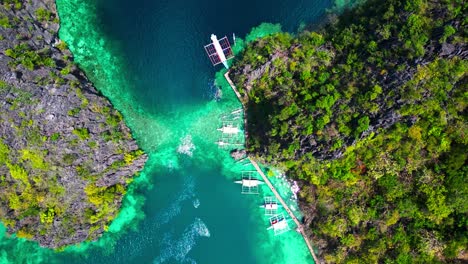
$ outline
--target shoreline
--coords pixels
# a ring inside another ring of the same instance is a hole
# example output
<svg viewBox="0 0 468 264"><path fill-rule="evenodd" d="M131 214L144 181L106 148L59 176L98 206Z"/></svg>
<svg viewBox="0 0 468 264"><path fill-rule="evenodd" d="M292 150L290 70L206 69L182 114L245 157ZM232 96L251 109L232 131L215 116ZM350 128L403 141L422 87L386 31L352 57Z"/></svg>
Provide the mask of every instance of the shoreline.
<svg viewBox="0 0 468 264"><path fill-rule="evenodd" d="M276 197L281 203L284 208L289 215L294 221L297 226L296 230L301 234L304 240L315 263L321 263L317 257L312 246L312 244L305 232L304 227L297 218L292 212L279 194L276 189L268 179L260 168L255 160L247 154L247 157L254 167L264 180L265 182ZM247 136L248 138L247 129L247 122L246 107L243 102L240 94L232 81L229 76L230 71L229 70L223 75L229 84L236 95L241 104L244 111L244 130L245 144L247 144Z"/></svg>

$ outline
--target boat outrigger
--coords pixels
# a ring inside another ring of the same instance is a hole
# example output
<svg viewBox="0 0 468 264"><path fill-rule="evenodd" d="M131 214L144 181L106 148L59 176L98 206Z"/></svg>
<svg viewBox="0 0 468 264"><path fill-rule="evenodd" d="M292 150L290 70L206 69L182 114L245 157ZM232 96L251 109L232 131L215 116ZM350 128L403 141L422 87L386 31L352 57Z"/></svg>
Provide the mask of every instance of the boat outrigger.
<svg viewBox="0 0 468 264"><path fill-rule="evenodd" d="M289 226L286 219L283 214L278 214L280 215L276 215L270 218L270 227L267 228L268 230L273 228L275 236L281 234L290 230Z"/></svg>
<svg viewBox="0 0 468 264"><path fill-rule="evenodd" d="M253 187L257 186L261 184L263 184L265 183L261 181L256 179L243 179L241 180L235 181L235 183L242 184L244 186L249 187Z"/></svg>

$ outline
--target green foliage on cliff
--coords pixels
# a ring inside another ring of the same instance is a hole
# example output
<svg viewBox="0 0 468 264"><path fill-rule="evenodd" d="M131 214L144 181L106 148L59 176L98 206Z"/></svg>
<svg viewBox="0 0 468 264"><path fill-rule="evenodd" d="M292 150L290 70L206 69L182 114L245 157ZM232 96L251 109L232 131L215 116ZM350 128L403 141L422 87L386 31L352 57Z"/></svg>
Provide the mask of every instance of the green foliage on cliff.
<svg viewBox="0 0 468 264"><path fill-rule="evenodd" d="M330 263L430 263L442 261L466 261L468 211L467 152L467 77L468 67L466 19L463 12L468 6L465 1L427 1L371 0L366 3L342 14L338 19L318 32L303 32L296 36L282 33L261 39L248 46L239 61L234 64L232 77L247 104L248 126L248 150L266 161L285 168L291 176L302 180L305 186L300 194L308 209L306 216L313 218L309 227L323 258Z"/></svg>
<svg viewBox="0 0 468 264"><path fill-rule="evenodd" d="M12 26L10 22L8 17L4 15L0 14L0 26L4 27L5 28L11 28Z"/></svg>
<svg viewBox="0 0 468 264"><path fill-rule="evenodd" d="M38 21L45 22L50 21L52 19L53 13L48 10L44 8L38 8L35 12L36 17Z"/></svg>
<svg viewBox="0 0 468 264"><path fill-rule="evenodd" d="M89 138L89 132L87 128L77 128L73 130L72 133L79 137L81 140L85 140Z"/></svg>
<svg viewBox="0 0 468 264"><path fill-rule="evenodd" d="M2 0L1 2L3 5L7 10L11 9L20 10L23 6L22 1L20 0Z"/></svg>
<svg viewBox="0 0 468 264"><path fill-rule="evenodd" d="M101 97L71 60L71 54L64 42L53 44L58 28L54 1L33 1L1 0L0 5L0 31L1 40L0 54L4 54L0 62L0 180L0 220L7 228L7 232L18 237L35 240L42 246L58 249L87 240L95 240L106 230L119 211L128 183L142 167L146 158L134 141L121 116L105 98ZM103 139L102 134L107 136L108 140ZM95 188L92 193L89 185Z"/></svg>
<svg viewBox="0 0 468 264"><path fill-rule="evenodd" d="M12 49L6 49L4 54L14 59L10 65L15 68L18 65L22 65L29 70L33 71L36 67L41 66L54 67L55 63L53 59L42 52L35 51L26 43L22 43L17 45Z"/></svg>

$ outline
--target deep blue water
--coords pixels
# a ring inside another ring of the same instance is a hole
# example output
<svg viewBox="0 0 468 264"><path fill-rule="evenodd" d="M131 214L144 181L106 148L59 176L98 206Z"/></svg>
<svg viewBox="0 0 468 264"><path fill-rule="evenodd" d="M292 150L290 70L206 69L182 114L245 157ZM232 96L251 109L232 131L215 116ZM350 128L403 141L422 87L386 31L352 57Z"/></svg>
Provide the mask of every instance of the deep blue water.
<svg viewBox="0 0 468 264"><path fill-rule="evenodd" d="M182 104L190 104L204 100L203 94L206 84L213 75L214 69L205 55L203 48L210 40L210 34L214 33L220 36L226 35L231 37L233 33L243 38L251 29L263 22L274 23L280 23L284 31L296 31L301 23L315 22L323 16L325 9L331 5L330 0L304 0L286 1L282 0L218 1L209 0L191 1L183 0L161 1L136 0L132 1L114 0L99 0L97 10L98 16L101 20L101 28L106 33L106 37L114 40L119 44L128 66L128 77L136 84L134 92L138 98L145 98L139 102L145 103L147 109L160 113L162 106L175 108Z"/></svg>

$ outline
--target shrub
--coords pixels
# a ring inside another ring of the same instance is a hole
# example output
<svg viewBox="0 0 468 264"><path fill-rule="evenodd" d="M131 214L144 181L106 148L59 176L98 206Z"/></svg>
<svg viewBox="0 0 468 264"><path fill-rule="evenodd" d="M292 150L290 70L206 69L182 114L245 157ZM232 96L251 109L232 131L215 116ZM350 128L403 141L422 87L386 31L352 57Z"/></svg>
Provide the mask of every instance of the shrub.
<svg viewBox="0 0 468 264"><path fill-rule="evenodd" d="M125 164L130 165L134 162L133 161L144 153L142 150L137 150L130 153L126 153L124 154L124 158Z"/></svg>
<svg viewBox="0 0 468 264"><path fill-rule="evenodd" d="M31 239L33 238L33 234L29 233L28 231L24 229L20 229L17 233L16 235L18 238Z"/></svg>
<svg viewBox="0 0 468 264"><path fill-rule="evenodd" d="M9 151L10 153L9 147L0 140L0 164L3 164L7 162L9 157Z"/></svg>
<svg viewBox="0 0 468 264"><path fill-rule="evenodd" d="M78 136L81 140L85 140L89 138L89 132L87 128L76 128L78 129L74 129L72 133Z"/></svg>
<svg viewBox="0 0 468 264"><path fill-rule="evenodd" d="M41 223L49 224L53 223L53 222L55 215L55 210L52 208L50 208L46 211L41 213L40 215L40 219Z"/></svg>
<svg viewBox="0 0 468 264"><path fill-rule="evenodd" d="M4 54L14 59L12 63L13 66L22 65L26 68L32 71L36 66L40 66L55 67L55 61L50 57L45 55L41 55L35 51L31 49L29 45L25 43L20 43L22 44L17 45L12 49L6 49Z"/></svg>
<svg viewBox="0 0 468 264"><path fill-rule="evenodd" d="M16 164L12 164L8 162L6 164L9 169L10 174L13 179L18 180L25 184L25 185L29 185L28 175L24 168Z"/></svg>
<svg viewBox="0 0 468 264"><path fill-rule="evenodd" d="M89 141L91 142L88 142L88 146L91 148L95 148L97 146L97 142L93 141Z"/></svg>
<svg viewBox="0 0 468 264"><path fill-rule="evenodd" d="M73 164L73 163L76 159L77 158L76 155L68 153L64 155L62 160L64 163L64 164L68 166Z"/></svg>
<svg viewBox="0 0 468 264"><path fill-rule="evenodd" d="M52 134L49 139L52 141L55 141L59 139L60 137L60 133L58 132L56 132Z"/></svg>
<svg viewBox="0 0 468 264"><path fill-rule="evenodd" d="M42 22L46 22L51 20L52 18L52 12L49 11L41 7L42 8L38 8L35 12L35 14L38 20Z"/></svg>
<svg viewBox="0 0 468 264"><path fill-rule="evenodd" d="M43 157L43 153L42 153L38 151L27 150L23 150L21 151L22 155L22 160L28 160L30 161L33 168L36 169L42 169L44 170L48 168L47 164L44 161Z"/></svg>
<svg viewBox="0 0 468 264"><path fill-rule="evenodd" d="M11 28L12 26L9 21L8 17L2 14L0 14L0 26L2 26L4 28Z"/></svg>
<svg viewBox="0 0 468 264"><path fill-rule="evenodd" d="M67 112L68 116L74 116L78 115L81 110L81 109L77 107L78 108L74 108L70 110Z"/></svg>
<svg viewBox="0 0 468 264"><path fill-rule="evenodd" d="M442 43L446 42L447 38L448 38L454 34L456 33L456 29L450 25L448 25L444 27L444 33L443 35L439 41L441 43Z"/></svg>
<svg viewBox="0 0 468 264"><path fill-rule="evenodd" d="M67 44L63 41L59 41L61 42L56 45L56 46L59 50L63 51L67 49Z"/></svg>
<svg viewBox="0 0 468 264"><path fill-rule="evenodd" d="M367 130L369 126L370 120L368 116L364 116L358 120L358 127L356 129L358 134L359 134Z"/></svg>
<svg viewBox="0 0 468 264"><path fill-rule="evenodd" d="M65 67L60 71L61 75L62 75L64 76L69 74L70 72L70 66L68 65Z"/></svg>

